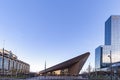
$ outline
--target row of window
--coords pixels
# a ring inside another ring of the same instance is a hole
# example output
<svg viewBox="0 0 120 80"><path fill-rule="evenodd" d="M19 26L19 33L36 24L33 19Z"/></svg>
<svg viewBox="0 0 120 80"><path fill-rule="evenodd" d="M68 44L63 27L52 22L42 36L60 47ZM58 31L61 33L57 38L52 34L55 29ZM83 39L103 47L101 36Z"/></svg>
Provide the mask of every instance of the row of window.
<svg viewBox="0 0 120 80"><path fill-rule="evenodd" d="M15 60L7 57L2 58L4 57L2 56L0 56L0 67L1 73L4 69L4 71L8 71L9 72L14 71L20 73L28 73L29 71L29 65L25 63L23 63L23 62L16 59Z"/></svg>
<svg viewBox="0 0 120 80"><path fill-rule="evenodd" d="M58 75L69 75L69 72L67 67L66 69L58 70L50 72L49 72L42 74L39 75L47 75L51 76Z"/></svg>

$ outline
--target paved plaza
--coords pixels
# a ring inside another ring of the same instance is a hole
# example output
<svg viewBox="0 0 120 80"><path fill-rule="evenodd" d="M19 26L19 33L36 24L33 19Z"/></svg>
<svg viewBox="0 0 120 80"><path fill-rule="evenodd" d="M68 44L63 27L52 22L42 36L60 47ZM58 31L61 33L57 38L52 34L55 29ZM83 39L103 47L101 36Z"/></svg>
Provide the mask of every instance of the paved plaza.
<svg viewBox="0 0 120 80"><path fill-rule="evenodd" d="M80 77L68 76L46 76L48 77L42 76L38 76L40 77L36 77L24 79L11 79L13 78L10 79L6 78L0 79L1 80L86 80L88 80L84 78L84 79L83 78L79 76Z"/></svg>

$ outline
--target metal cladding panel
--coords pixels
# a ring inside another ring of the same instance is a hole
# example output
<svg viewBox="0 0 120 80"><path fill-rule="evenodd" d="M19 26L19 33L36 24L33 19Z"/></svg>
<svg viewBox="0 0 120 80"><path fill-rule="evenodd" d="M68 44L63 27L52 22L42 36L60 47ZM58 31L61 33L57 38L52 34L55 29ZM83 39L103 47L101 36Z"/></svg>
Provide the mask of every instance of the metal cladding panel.
<svg viewBox="0 0 120 80"><path fill-rule="evenodd" d="M42 70L42 71L40 71L40 74L43 74L47 72L52 72L52 71L61 70L61 69L65 69L65 68L72 67L74 65L79 62L79 67L78 68L79 68L79 72L90 54L89 52L87 52L83 54L71 59L46 69L46 70ZM80 67L80 68L79 68Z"/></svg>

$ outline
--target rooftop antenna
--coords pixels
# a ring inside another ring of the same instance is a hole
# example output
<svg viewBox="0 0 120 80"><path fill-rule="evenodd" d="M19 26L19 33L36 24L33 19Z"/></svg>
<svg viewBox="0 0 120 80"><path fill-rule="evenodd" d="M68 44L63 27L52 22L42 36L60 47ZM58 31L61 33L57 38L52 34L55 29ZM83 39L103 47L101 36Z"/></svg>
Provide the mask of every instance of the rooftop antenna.
<svg viewBox="0 0 120 80"><path fill-rule="evenodd" d="M45 71L46 69L46 60L45 62Z"/></svg>

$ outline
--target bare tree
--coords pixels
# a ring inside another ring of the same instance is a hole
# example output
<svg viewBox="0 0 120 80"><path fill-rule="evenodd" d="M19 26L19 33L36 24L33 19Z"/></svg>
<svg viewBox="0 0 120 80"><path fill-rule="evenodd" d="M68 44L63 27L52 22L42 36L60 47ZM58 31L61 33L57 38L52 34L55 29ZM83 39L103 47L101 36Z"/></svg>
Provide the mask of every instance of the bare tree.
<svg viewBox="0 0 120 80"><path fill-rule="evenodd" d="M88 78L90 78L92 69L92 67L89 63L87 70L88 74Z"/></svg>

